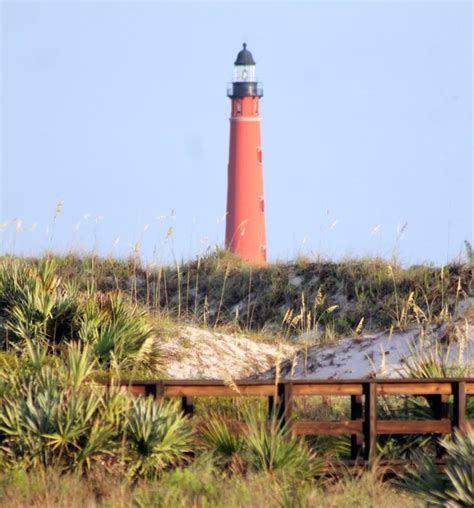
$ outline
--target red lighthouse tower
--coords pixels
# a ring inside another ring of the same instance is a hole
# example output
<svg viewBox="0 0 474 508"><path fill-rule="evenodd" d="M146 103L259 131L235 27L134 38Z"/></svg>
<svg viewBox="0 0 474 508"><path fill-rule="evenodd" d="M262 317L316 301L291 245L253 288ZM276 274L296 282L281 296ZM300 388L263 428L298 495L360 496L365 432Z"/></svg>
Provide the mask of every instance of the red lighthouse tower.
<svg viewBox="0 0 474 508"><path fill-rule="evenodd" d="M260 130L259 101L263 95L263 91L256 78L255 61L244 43L243 48L238 54L234 66L234 78L228 90L228 95L231 99L230 141L228 177L226 232L226 248L252 264L261 266L266 264L266 242L263 185L262 152Z"/></svg>

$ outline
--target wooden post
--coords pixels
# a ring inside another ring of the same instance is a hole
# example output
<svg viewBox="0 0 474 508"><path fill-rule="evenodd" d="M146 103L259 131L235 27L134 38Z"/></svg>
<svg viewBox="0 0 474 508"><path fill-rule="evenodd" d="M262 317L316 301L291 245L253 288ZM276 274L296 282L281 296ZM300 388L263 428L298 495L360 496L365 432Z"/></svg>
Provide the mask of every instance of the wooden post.
<svg viewBox="0 0 474 508"><path fill-rule="evenodd" d="M364 404L365 406L365 416L363 428L364 428L364 458L367 462L370 470L374 467L376 457L377 433L377 386L375 381L363 383L363 390L365 398Z"/></svg>
<svg viewBox="0 0 474 508"><path fill-rule="evenodd" d="M164 386L163 381L160 381L154 385L155 387L155 394L154 392L155 400L158 404L159 403L163 400L164 396L163 397L164 391Z"/></svg>
<svg viewBox="0 0 474 508"><path fill-rule="evenodd" d="M270 420L274 417L275 405L275 396L269 396L268 399L268 420Z"/></svg>
<svg viewBox="0 0 474 508"><path fill-rule="evenodd" d="M293 403L292 394L292 385L291 381L289 381L284 383L284 413L283 422L289 432L291 432L292 420Z"/></svg>
<svg viewBox="0 0 474 508"><path fill-rule="evenodd" d="M362 396L358 395L351 395L351 420L362 420L363 414ZM358 434L351 434L351 459L356 460L361 450L362 446L362 437Z"/></svg>
<svg viewBox="0 0 474 508"><path fill-rule="evenodd" d="M453 403L452 429L454 434L455 429L461 432L466 432L466 390L464 381L456 381L452 383Z"/></svg>
<svg viewBox="0 0 474 508"><path fill-rule="evenodd" d="M194 414L194 410L193 397L187 396L183 396L181 399L181 405L183 413L187 416L191 416Z"/></svg>
<svg viewBox="0 0 474 508"><path fill-rule="evenodd" d="M288 423L291 417L292 409L291 386L291 382L282 382L277 384L277 400L272 402L272 410L274 415L278 421L279 425L285 427Z"/></svg>
<svg viewBox="0 0 474 508"><path fill-rule="evenodd" d="M271 397L273 401L272 404L272 416L276 418L280 422L283 420L285 411L284 406L285 403L284 398L284 383L278 383L276 389L276 397Z"/></svg>
<svg viewBox="0 0 474 508"><path fill-rule="evenodd" d="M441 420L449 418L449 395L431 395L427 397L428 401L433 411L433 415L435 420ZM442 434L435 434L434 436L436 440L435 446L437 458L441 458L444 454L445 450L439 441L443 436Z"/></svg>

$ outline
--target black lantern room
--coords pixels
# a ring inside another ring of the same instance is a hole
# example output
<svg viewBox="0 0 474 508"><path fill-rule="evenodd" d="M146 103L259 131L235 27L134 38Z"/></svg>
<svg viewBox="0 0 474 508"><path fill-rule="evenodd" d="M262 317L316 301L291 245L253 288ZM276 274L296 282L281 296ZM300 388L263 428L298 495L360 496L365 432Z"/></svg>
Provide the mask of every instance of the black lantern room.
<svg viewBox="0 0 474 508"><path fill-rule="evenodd" d="M256 76L256 65L252 53L247 48L247 44L243 42L243 49L238 54L234 64L234 76L233 81L228 90L228 97L243 97L250 96L259 97L263 96L263 89L258 84Z"/></svg>

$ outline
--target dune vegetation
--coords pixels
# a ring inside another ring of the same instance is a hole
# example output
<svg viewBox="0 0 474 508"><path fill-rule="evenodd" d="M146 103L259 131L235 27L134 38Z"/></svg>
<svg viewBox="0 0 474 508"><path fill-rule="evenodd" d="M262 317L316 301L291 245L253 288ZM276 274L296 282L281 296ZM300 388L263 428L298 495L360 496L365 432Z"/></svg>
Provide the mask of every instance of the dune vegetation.
<svg viewBox="0 0 474 508"><path fill-rule="evenodd" d="M383 481L384 471L327 474L327 465L348 456L347 439L297 439L276 421L262 422L260 401L211 400L199 403L195 417L186 417L174 402L132 396L119 389L117 380L140 377L161 378L165 361L159 345L183 323L235 333L245 332L256 341L293 343L295 337L315 330L314 341L336 341L341 335L360 334L362 330L389 327L425 326L452 319L460 301L473 295L473 267L468 262L441 268L423 267L404 268L377 259L337 263L300 261L292 264L275 264L263 269L252 269L224 252L170 267L144 267L135 259L124 260L72 256L31 259L4 256L0 261L0 500L1 506L256 506L392 506L472 506L473 433L442 441L449 464L442 475L430 461L441 447L433 436L381 440L381 456L418 458L418 466L389 481ZM382 406L380 411L411 415L430 414L430 404L420 396ZM348 407L324 401L315 401L299 410L313 414L343 414ZM437 367L421 360L406 376L424 377ZM247 422L246 432L235 434L223 416L237 416ZM445 375L463 375L468 371L446 370ZM110 381L110 390L96 381L104 377ZM474 412L471 402L467 412Z"/></svg>

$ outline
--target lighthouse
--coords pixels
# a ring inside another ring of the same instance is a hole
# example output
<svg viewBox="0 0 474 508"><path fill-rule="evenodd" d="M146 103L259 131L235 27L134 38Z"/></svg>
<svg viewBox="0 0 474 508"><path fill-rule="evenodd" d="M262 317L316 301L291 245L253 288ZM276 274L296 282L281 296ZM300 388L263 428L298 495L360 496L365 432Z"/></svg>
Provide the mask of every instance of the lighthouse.
<svg viewBox="0 0 474 508"><path fill-rule="evenodd" d="M227 94L231 101L230 130L230 140L228 174L226 227L226 248L252 265L262 266L266 265L266 256L265 209L263 187L263 163L260 128L260 98L264 95L256 76L256 65L252 55L244 42L243 49L238 53L234 66L234 74L233 81L228 88Z"/></svg>

